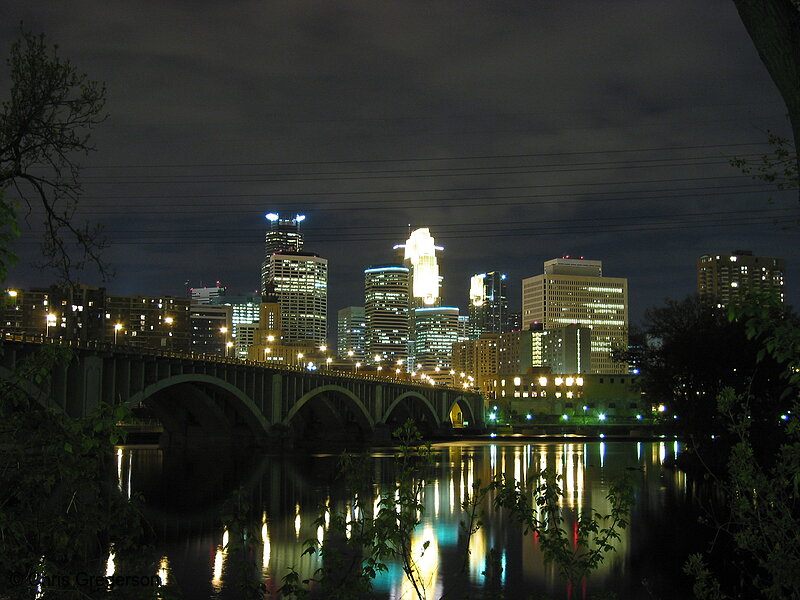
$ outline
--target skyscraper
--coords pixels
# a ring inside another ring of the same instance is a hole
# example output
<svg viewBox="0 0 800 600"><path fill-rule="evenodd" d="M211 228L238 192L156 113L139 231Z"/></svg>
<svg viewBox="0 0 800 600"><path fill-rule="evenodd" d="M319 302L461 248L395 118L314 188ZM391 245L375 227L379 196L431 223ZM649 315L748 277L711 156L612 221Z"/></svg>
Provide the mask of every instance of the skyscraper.
<svg viewBox="0 0 800 600"><path fill-rule="evenodd" d="M327 326L327 260L311 252L301 252L277 251L269 257L269 271L270 278L266 285L274 288L274 294L277 298L281 308L281 326L284 342L305 344L317 346L326 344Z"/></svg>
<svg viewBox="0 0 800 600"><path fill-rule="evenodd" d="M436 246L428 228L419 228L412 232L405 244L395 245L396 250L403 250L404 263L410 270L411 304L413 308L436 306L440 305L440 291L441 281L436 253L444 248L440 246Z"/></svg>
<svg viewBox="0 0 800 600"><path fill-rule="evenodd" d="M415 309L414 321L416 325L416 335L413 345L414 352L411 358L413 366L437 380L437 372L441 378L448 377L452 362L452 345L458 342L458 323L459 309L454 307L429 307Z"/></svg>
<svg viewBox="0 0 800 600"><path fill-rule="evenodd" d="M506 275L496 271L473 275L470 281L469 304L469 311L470 335L471 339L477 339L484 333L503 333L508 331L508 308Z"/></svg>
<svg viewBox="0 0 800 600"><path fill-rule="evenodd" d="M397 265L383 265L371 267L365 270L365 304L364 309L366 324L366 360L373 360L376 355L395 364L399 360L407 361L408 356L409 330L409 268Z"/></svg>
<svg viewBox="0 0 800 600"><path fill-rule="evenodd" d="M365 307L359 306L351 306L339 310L337 314L337 355L342 358L349 357L355 360L363 360L365 356L366 340L366 324ZM348 354L352 352L352 357Z"/></svg>
<svg viewBox="0 0 800 600"><path fill-rule="evenodd" d="M533 323L542 323L545 330L558 329L574 323L590 327L591 373L627 373L627 366L612 360L612 352L616 349L626 349L628 344L628 306L627 279L602 277L602 261L578 259L566 257L544 262L544 274L524 279L522 305L523 327L526 328Z"/></svg>
<svg viewBox="0 0 800 600"><path fill-rule="evenodd" d="M305 215L298 215L289 219L281 219L277 213L267 213L266 218L269 223L265 236L265 249L261 272L261 290L263 294L268 292L267 286L271 278L270 265L270 256L279 251L294 252L300 252L303 248L303 237L300 231L300 223L305 220Z"/></svg>
<svg viewBox="0 0 800 600"><path fill-rule="evenodd" d="M786 267L786 259L778 258L754 256L751 250L737 250L730 254L705 255L698 258L696 262L697 272L697 293L701 298L724 305L751 292L760 293L775 293L781 302L785 302L784 285L784 278Z"/></svg>

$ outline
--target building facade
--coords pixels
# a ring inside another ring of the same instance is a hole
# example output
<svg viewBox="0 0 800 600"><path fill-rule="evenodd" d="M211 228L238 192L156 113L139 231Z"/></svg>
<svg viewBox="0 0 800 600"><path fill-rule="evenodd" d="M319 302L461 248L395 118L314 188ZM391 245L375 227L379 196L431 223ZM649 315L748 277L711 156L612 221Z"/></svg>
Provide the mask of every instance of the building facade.
<svg viewBox="0 0 800 600"><path fill-rule="evenodd" d="M366 339L366 322L365 307L361 306L351 306L339 310L337 314L337 355L342 358L349 358L360 361L365 359Z"/></svg>
<svg viewBox="0 0 800 600"><path fill-rule="evenodd" d="M700 298L724 306L731 302L743 298L747 293L764 294L774 294L781 302L785 302L784 280L786 268L786 260L781 258L755 256L751 250L737 250L730 254L703 255L696 260L697 278L697 292Z"/></svg>
<svg viewBox="0 0 800 600"><path fill-rule="evenodd" d="M410 268L398 265L381 265L365 269L365 340L366 344L365 357L368 362L374 362L375 355L394 364L401 359L404 363L408 360L410 317L410 297L409 292Z"/></svg>
<svg viewBox="0 0 800 600"><path fill-rule="evenodd" d="M443 378L446 372L448 376L452 366L452 348L458 341L458 323L459 309L454 307L431 307L414 309L415 337L413 344L413 355L409 359L412 368L427 374L436 380L439 373Z"/></svg>
<svg viewBox="0 0 800 600"><path fill-rule="evenodd" d="M327 289L328 261L315 253L278 251L269 256L270 284L281 308L281 325L284 342L317 346L326 345L327 331Z"/></svg>
<svg viewBox="0 0 800 600"><path fill-rule="evenodd" d="M470 339L477 339L484 333L503 333L509 330L509 312L508 305L506 275L496 271L473 275L470 280L469 307Z"/></svg>
<svg viewBox="0 0 800 600"><path fill-rule="evenodd" d="M264 258L261 271L261 291L263 295L269 292L268 285L272 277L270 258L275 252L282 252L297 253L303 251L303 237L300 231L300 223L305 220L305 215L297 215L291 218L282 219L277 213L267 213L266 218L269 224L265 236L265 243Z"/></svg>
<svg viewBox="0 0 800 600"><path fill-rule="evenodd" d="M597 261L565 257L544 262L544 274L523 279L522 315L524 327L540 322L545 330L559 329L571 324L576 324L591 329L590 339L591 349L591 373L627 373L627 366L614 360L612 353L617 349L626 349L628 344L628 298L627 279L604 277L602 273L602 261Z"/></svg>
<svg viewBox="0 0 800 600"><path fill-rule="evenodd" d="M191 339L191 348L193 352L209 354L226 357L235 357L235 346L232 328L232 310L230 306L222 305L199 304L191 306L190 315Z"/></svg>
<svg viewBox="0 0 800 600"><path fill-rule="evenodd" d="M496 377L498 370L498 341L500 334L483 334L477 339L458 342L453 345L451 367L457 374L457 383L469 381L468 387L476 387L482 390L485 389L485 381L492 378Z"/></svg>

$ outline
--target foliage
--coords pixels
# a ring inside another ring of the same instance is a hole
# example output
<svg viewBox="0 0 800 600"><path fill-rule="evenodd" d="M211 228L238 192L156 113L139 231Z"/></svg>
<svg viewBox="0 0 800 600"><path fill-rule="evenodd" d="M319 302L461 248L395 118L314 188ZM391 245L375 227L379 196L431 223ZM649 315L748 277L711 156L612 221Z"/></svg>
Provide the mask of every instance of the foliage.
<svg viewBox="0 0 800 600"><path fill-rule="evenodd" d="M77 71L69 61L59 56L57 47L48 48L42 36L23 31L21 39L12 45L7 63L10 71L10 98L0 106L0 189L13 187L30 209L37 204L44 213L45 233L42 244L45 266L55 267L63 281L69 281L73 270L83 268L88 262L93 264L106 276L108 270L99 255L104 243L96 228L78 225L73 218L81 187L78 180L79 168L73 155L91 152L89 130L104 120L105 87ZM0 276L4 275L11 261L7 244L17 233L17 206L13 199L0 199L0 223L5 228L0 235ZM79 258L75 261L69 241L78 249Z"/></svg>
<svg viewBox="0 0 800 600"><path fill-rule="evenodd" d="M148 533L138 510L138 501L123 498L112 482L113 446L122 440L117 424L129 414L123 407L103 404L89 417L77 419L67 417L60 409L43 405L44 400L36 391L48 389L52 373L65 369L72 358L70 349L46 345L39 352L20 364L11 377L0 382L0 554L4 559L0 568L0 595L8 591L32 598L32 589L28 587L4 589L21 574L25 583L42 576L70 583L57 590L51 590L44 597L85 597L86 591L74 587L74 575L107 556L110 548L132 568L140 568L142 559L149 565L152 561L143 542Z"/></svg>
<svg viewBox="0 0 800 600"><path fill-rule="evenodd" d="M762 156L760 161L753 163L738 157L731 160L731 165L745 174L749 174L755 179L774 184L778 190L796 189L800 184L798 169L797 153L791 141L768 131L768 142L772 150L769 154Z"/></svg>
<svg viewBox="0 0 800 600"><path fill-rule="evenodd" d="M718 395L718 409L727 421L729 430L735 441L729 453L726 478L718 482L725 499L725 514L716 520L718 529L729 536L736 550L735 563L744 574L739 583L726 579L723 587L712 573L702 556L691 556L685 570L695 576L695 595L702 600L714 600L731 597L760 597L772 600L800 597L800 508L800 425L797 420L800 410L800 323L796 317L777 306L761 301L731 308L731 319L744 325L748 337L762 346L755 360L760 364L771 359L782 367L783 392L774 397L772 406L763 408L766 418L779 426L774 430L772 443L766 445L753 426L755 414L749 393L737 393L733 388L726 388ZM780 404L788 402L789 409Z"/></svg>
<svg viewBox="0 0 800 600"><path fill-rule="evenodd" d="M304 554L319 555L324 565L316 571L314 579L300 581L299 575L292 569L283 579L279 592L283 597L304 598L308 593L306 586L311 582L319 583L327 599L338 600L361 598L372 589L372 582L377 575L388 570L387 562L395 560L399 563L419 598L425 598L425 583L415 560L412 535L420 521L424 508L421 498L424 481L420 470L431 462L430 443L421 444L421 435L410 419L393 433L401 441L397 461L397 484L391 492L382 494L377 501L377 510L368 502L371 481L366 478L365 458L357 459L345 454L341 459L339 466L348 487L354 494L348 510L339 513L326 506L314 525L321 527L330 519L329 538L323 543L316 539L306 540ZM422 548L422 554L428 549L430 541L425 541Z"/></svg>
<svg viewBox="0 0 800 600"><path fill-rule="evenodd" d="M288 598L308 598L310 584L318 584L326 598L345 599L363 598L371 590L375 576L388 570L388 562L395 561L400 564L417 597L421 600L427 597L426 586L416 562L429 548L431 540L425 540L419 548L412 547L413 535L424 513L422 498L424 469L431 461L430 444L420 445L421 436L411 420L394 433L401 441L400 451L396 457L398 467L397 482L393 489L376 500L377 511L369 502L371 483L363 456L359 460L344 454L339 465L353 497L346 510L339 512L326 505L315 524L318 528L330 525L325 542L314 539L306 540L304 554L318 554L324 564L316 571L314 578L302 579L293 567L283 578L278 594ZM540 536L545 561L555 563L563 577L574 582L597 568L609 551L614 550L614 541L626 526L632 498L630 486L625 481L613 484L607 497L613 509L609 515L588 511L579 516L577 545L573 547L572 538L562 526L560 477L550 468L537 473L540 481L531 500L516 481L500 474L484 487L479 480L461 503L467 517L462 521L464 557L461 572L465 572L469 554L469 538L483 526L482 516L486 502L492 496L494 510L504 510L522 526L525 534L534 532ZM499 586L500 567L499 553L490 548L484 573L489 595L502 596Z"/></svg>
<svg viewBox="0 0 800 600"><path fill-rule="evenodd" d="M643 330L644 336L636 356L628 357L628 361L637 361L641 370L640 384L646 400L652 405L664 404L667 408L665 415L677 432L687 437L693 450L706 448L706 459L716 462L712 452L720 456L724 466L725 446L730 443L724 418L718 413L716 398L725 387L731 387L739 393L748 393L754 410L753 427L766 439L776 426L774 422L763 419L761 407L773 406L782 389L780 374L783 368L772 357L766 356L761 362L757 361L761 346L759 341L749 338L744 322L728 320L726 311L695 296L689 296L680 301L668 300L663 306L646 310ZM786 311L773 306L770 311L778 313Z"/></svg>
<svg viewBox="0 0 800 600"><path fill-rule="evenodd" d="M611 506L611 513L603 515L595 511L581 511L577 521L577 538L574 548L570 537L562 526L564 518L559 503L563 494L559 482L561 477L550 468L538 472L539 482L533 493L533 503L521 488L519 483L500 473L490 486L498 493L494 500L495 507L509 509L511 517L523 525L523 534L534 533L538 535L545 561L556 564L562 577L573 583L588 575L601 564L608 552L615 550L613 541L620 539L619 531L627 527L627 520L632 500L632 492L629 483L624 480L613 483L606 497Z"/></svg>

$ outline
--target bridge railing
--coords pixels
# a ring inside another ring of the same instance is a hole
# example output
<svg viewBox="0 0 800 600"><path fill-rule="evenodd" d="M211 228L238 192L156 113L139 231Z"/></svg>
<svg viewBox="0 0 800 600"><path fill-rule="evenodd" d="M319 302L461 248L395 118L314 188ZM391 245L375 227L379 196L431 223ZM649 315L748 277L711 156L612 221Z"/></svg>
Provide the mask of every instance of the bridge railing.
<svg viewBox="0 0 800 600"><path fill-rule="evenodd" d="M15 332L4 332L0 331L0 340L40 345L49 344L85 350L100 351L189 360L218 363L222 364L251 366L281 371L304 373L310 372L305 366L288 364L277 365L260 361L193 352L180 352L169 349L158 349L128 344L117 344L110 342L50 337L43 334L27 334ZM344 378L353 380L384 383L393 383L425 389L444 389L461 392L478 393L475 389L465 390L459 387L440 385L436 386L390 375L379 376L366 373L360 373L326 368L315 372L319 375Z"/></svg>

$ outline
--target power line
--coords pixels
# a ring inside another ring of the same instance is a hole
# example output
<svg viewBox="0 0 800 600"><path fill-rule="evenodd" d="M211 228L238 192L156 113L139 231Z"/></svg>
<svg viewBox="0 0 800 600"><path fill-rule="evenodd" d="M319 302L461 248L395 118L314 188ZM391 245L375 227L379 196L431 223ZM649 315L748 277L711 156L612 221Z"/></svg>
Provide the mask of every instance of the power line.
<svg viewBox="0 0 800 600"><path fill-rule="evenodd" d="M319 161L284 161L243 163L239 162L229 163L184 163L127 165L123 164L113 165L97 165L82 167L86 170L93 169L181 168L199 167L203 168L214 167L269 166L329 165L421 162L522 158L531 158L561 156L574 156L598 154L642 153L649 152L741 147L750 146L765 146L769 144L763 140L751 142L684 146L670 146L628 149L614 149L562 152L527 153L517 154L489 155L473 155L450 157L438 157L434 156L387 159L362 159Z"/></svg>

